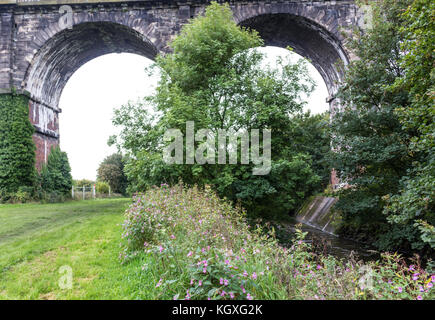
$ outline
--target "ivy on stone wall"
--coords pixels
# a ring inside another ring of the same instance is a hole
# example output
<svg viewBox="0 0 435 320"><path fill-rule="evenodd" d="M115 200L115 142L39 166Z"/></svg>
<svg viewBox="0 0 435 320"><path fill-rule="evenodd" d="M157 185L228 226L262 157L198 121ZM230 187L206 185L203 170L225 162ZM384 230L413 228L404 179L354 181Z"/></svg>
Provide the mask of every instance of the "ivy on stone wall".
<svg viewBox="0 0 435 320"><path fill-rule="evenodd" d="M14 93L10 94L0 94L0 190L11 192L15 192L21 187L29 187L34 186L36 174L35 165L35 146L32 137L34 129L29 119L29 100L26 96Z"/></svg>

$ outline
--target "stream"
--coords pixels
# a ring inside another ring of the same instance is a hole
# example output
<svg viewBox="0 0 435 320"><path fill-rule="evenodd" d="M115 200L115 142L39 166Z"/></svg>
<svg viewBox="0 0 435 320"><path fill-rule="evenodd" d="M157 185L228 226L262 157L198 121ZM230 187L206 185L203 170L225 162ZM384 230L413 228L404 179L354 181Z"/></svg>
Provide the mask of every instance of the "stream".
<svg viewBox="0 0 435 320"><path fill-rule="evenodd" d="M352 252L359 260L368 261L380 258L378 252L366 248L360 243L350 240L344 239L330 233L325 232L306 224L302 223L302 230L308 233L305 239L306 242L318 246L325 253L331 254L338 258L349 259ZM300 223L294 217L292 219L286 222L282 222L276 225L275 225L277 233L277 238L280 239L281 245L286 246L294 236L295 232L295 226Z"/></svg>

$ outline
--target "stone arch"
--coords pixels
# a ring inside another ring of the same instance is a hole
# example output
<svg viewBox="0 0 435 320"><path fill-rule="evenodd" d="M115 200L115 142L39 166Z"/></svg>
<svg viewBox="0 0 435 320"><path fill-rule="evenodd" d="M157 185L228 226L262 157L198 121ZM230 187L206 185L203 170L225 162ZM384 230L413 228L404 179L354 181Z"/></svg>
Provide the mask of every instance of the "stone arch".
<svg viewBox="0 0 435 320"><path fill-rule="evenodd" d="M334 10L327 3L293 2L294 3L261 4L236 5L232 7L236 22L240 25L257 30L267 45L281 47L291 46L296 53L310 60L322 76L327 87L331 101L335 95L344 74L344 67L348 64L350 55L345 45L345 36L342 31L348 31L355 24L354 17L355 8L351 5L345 4Z"/></svg>
<svg viewBox="0 0 435 320"><path fill-rule="evenodd" d="M39 170L46 161L51 148L59 143L59 115L61 111L58 106L61 94L67 82L74 72L88 61L105 54L120 52L134 53L154 60L159 50L143 33L137 31L133 28L122 24L108 21L102 21L90 22L86 21L75 25L70 29L65 29L53 33L53 27L49 27L45 32L39 32L36 39L40 44L39 49L35 49L26 72L22 85L24 89L30 95L30 120L36 129L33 138L36 145L36 166Z"/></svg>
<svg viewBox="0 0 435 320"><path fill-rule="evenodd" d="M74 72L85 63L99 56L110 53L122 52L135 53L154 60L158 52L157 48L140 33L131 28L121 24L105 21L86 22L75 25L70 29L65 29L53 35L43 44L34 56L27 70L23 84L24 89L29 92L32 100L37 103L56 110L64 86Z"/></svg>

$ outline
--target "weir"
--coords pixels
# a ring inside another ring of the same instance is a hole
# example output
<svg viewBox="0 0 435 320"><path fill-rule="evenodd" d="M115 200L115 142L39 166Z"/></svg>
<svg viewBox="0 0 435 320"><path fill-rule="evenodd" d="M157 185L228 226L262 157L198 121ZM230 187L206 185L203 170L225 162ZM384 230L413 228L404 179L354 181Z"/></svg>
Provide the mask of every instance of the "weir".
<svg viewBox="0 0 435 320"><path fill-rule="evenodd" d="M331 210L333 206L338 200L338 198L321 196L317 196L312 199L300 210L296 216L296 221L303 223L327 233L334 234L334 221L336 217L333 210Z"/></svg>

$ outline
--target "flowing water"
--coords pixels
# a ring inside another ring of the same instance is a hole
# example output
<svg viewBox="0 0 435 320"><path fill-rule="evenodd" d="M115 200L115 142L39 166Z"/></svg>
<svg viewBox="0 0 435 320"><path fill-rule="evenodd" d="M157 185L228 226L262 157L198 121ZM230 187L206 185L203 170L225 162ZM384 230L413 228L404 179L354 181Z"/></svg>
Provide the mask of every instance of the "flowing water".
<svg viewBox="0 0 435 320"><path fill-rule="evenodd" d="M300 223L302 224L302 230L308 233L305 240L309 242L319 250L325 253L331 254L340 258L349 258L352 253L359 258L366 261L378 258L379 256L377 252L365 247L360 243L338 237L334 233L334 228L336 217L332 208L338 198L318 196L310 200L293 219L288 222L282 223L277 226L277 233L282 242L286 242L294 236L295 230L295 226Z"/></svg>
<svg viewBox="0 0 435 320"><path fill-rule="evenodd" d="M375 251L365 247L360 243L354 241L341 238L331 233L325 232L306 224L302 224L302 230L308 233L305 239L305 241L316 246L325 253L331 254L339 258L349 259L351 253L356 256L356 257L365 261L374 260L379 258L379 254ZM278 230L277 229L278 238L280 238L282 243L287 242L294 237L296 225L301 223L295 217L294 219L276 226Z"/></svg>

